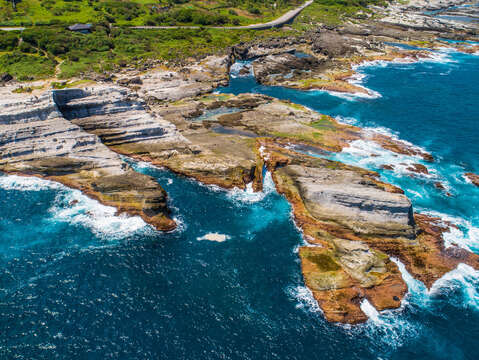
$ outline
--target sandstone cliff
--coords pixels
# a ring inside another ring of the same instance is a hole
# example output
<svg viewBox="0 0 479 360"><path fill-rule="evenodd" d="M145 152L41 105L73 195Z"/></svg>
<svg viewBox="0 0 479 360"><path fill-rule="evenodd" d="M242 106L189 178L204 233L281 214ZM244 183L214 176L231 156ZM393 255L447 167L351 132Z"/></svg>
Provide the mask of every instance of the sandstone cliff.
<svg viewBox="0 0 479 360"><path fill-rule="evenodd" d="M168 216L166 193L152 178L135 172L128 167L117 154L108 149L96 135L84 131L81 127L64 117L55 100L56 96L52 91L37 97L32 97L20 94L3 97L0 113L0 171L47 178L81 190L104 204L116 207L119 211L141 216L147 222L162 230L171 230L176 226ZM80 90L68 94L72 96L81 92ZM87 108L81 112L93 111Z"/></svg>

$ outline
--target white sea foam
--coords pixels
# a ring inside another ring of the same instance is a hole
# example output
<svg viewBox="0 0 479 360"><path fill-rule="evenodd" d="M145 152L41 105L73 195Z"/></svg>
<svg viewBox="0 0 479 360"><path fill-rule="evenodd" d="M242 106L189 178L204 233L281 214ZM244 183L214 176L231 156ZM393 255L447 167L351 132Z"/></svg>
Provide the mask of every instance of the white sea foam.
<svg viewBox="0 0 479 360"><path fill-rule="evenodd" d="M152 169L161 169L161 167L156 166L148 162L140 161L136 161L132 164L135 170Z"/></svg>
<svg viewBox="0 0 479 360"><path fill-rule="evenodd" d="M382 97L382 95L378 92L367 88L358 84L355 84L355 85L364 89L368 92L367 93L359 92L350 93L348 92L342 92L327 90L310 90L313 91L325 92L327 93L333 96L334 96L347 100L351 101L356 100L359 98L366 99L376 99Z"/></svg>
<svg viewBox="0 0 479 360"><path fill-rule="evenodd" d="M468 265L460 263L456 269L446 274L440 279L434 283L429 292L431 296L442 293L446 289L460 292L462 296L462 307L471 307L479 310L479 272Z"/></svg>
<svg viewBox="0 0 479 360"><path fill-rule="evenodd" d="M430 174L419 174L410 170L413 164L421 163L423 159L418 156L398 154L384 148L375 142L361 139L359 140L355 140L349 143L349 146L344 147L342 151L334 156L335 159L364 167L373 168L378 168L384 165L393 165L393 170L397 175L410 174L419 175L428 178L438 177L435 169L423 164L428 170Z"/></svg>
<svg viewBox="0 0 479 360"><path fill-rule="evenodd" d="M254 192L252 183L247 184L246 188L247 189L243 190L236 188L228 192L228 197L234 200L246 203L253 203L261 201L269 194L275 191L275 186L270 172L267 171L264 176L263 183L263 190L258 192Z"/></svg>
<svg viewBox="0 0 479 360"><path fill-rule="evenodd" d="M405 266L399 259L392 257L391 259L398 267L403 279L407 285L408 289L408 294L402 302L403 306L410 302L414 303L423 307L425 307L430 299L426 295L428 290L424 284L420 281L414 278L407 270Z"/></svg>
<svg viewBox="0 0 479 360"><path fill-rule="evenodd" d="M455 216L434 211L421 211L424 213L431 216L437 217L456 226L449 227L449 231L443 234L444 242L445 247L458 246L470 251L479 250L479 227L474 226L472 222L461 217Z"/></svg>
<svg viewBox="0 0 479 360"><path fill-rule="evenodd" d="M59 183L38 178L11 175L0 177L0 187L6 190L29 191L39 191L54 190L58 193L55 198L54 204L48 211L52 216L52 221L63 221L84 226L91 229L97 235L110 238L119 238L130 235L141 230L142 231L149 229L153 231L139 216L131 217L124 214L116 215L116 208L105 206L96 201L82 194L81 191L71 189Z"/></svg>
<svg viewBox="0 0 479 360"><path fill-rule="evenodd" d="M0 176L0 188L6 190L29 191L42 191L51 189L56 190L62 189L66 189L66 187L59 183L39 178L33 177L29 177L13 175L9 175L5 176Z"/></svg>
<svg viewBox="0 0 479 360"><path fill-rule="evenodd" d="M84 195L78 190L73 190L67 189L58 193L53 206L48 210L52 215L52 220L57 221L63 221L71 224L80 225L91 229L96 235L106 239L116 239L125 237L141 231L154 231L138 216L129 216L125 214L115 215L117 211L112 207L102 205L98 201L91 199Z"/></svg>
<svg viewBox="0 0 479 360"><path fill-rule="evenodd" d="M232 78L243 77L247 77L254 76L253 66L251 66L251 62L249 61L237 61L231 66L230 71L230 75ZM240 75L240 71L245 67L249 67L249 73L244 75Z"/></svg>
<svg viewBox="0 0 479 360"><path fill-rule="evenodd" d="M358 120L356 118L352 117L344 117L339 115L335 117L335 119L336 121L342 124L351 125L356 125L358 124Z"/></svg>
<svg viewBox="0 0 479 360"><path fill-rule="evenodd" d="M322 311L314 297L311 290L305 286L298 286L294 287L287 288L287 292L296 302L297 300L296 308L305 310L310 312L317 313L317 312L322 313Z"/></svg>
<svg viewBox="0 0 479 360"><path fill-rule="evenodd" d="M383 323L384 322L380 319L380 315L379 313L376 309L367 299L363 299L363 300L360 305L361 310L368 316L369 320L379 324Z"/></svg>
<svg viewBox="0 0 479 360"><path fill-rule="evenodd" d="M212 233L208 233L200 237L197 237L197 240L202 241L204 240L218 242L223 242L231 238L229 235L223 234L217 233L219 232L216 232Z"/></svg>
<svg viewBox="0 0 479 360"><path fill-rule="evenodd" d="M408 293L406 302L414 303L424 309L430 308L432 303L439 295L453 291L460 291L463 301L459 303L454 302L454 305L460 305L463 307L472 307L479 310L479 272L468 265L460 263L457 268L447 273L433 284L429 291L422 282L413 278L406 269L404 264L397 259L393 258L391 260L397 264L404 280L408 286Z"/></svg>

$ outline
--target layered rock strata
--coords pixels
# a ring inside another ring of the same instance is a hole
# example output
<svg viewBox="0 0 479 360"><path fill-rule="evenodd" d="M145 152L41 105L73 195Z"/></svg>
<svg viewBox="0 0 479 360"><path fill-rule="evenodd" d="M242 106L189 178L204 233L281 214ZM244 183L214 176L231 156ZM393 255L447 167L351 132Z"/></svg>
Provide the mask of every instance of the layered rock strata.
<svg viewBox="0 0 479 360"><path fill-rule="evenodd" d="M367 320L360 304L366 299L379 310L399 307L407 289L398 268L389 256L397 258L404 263L409 272L428 286L462 262L479 269L478 256L456 247L445 248L442 235L449 227L437 220L413 213L411 203L398 188L380 181L376 173L325 159L330 152L340 151L352 141L363 139L373 141L392 151L430 159L430 155L401 142L383 135L373 135L353 126L338 123L333 118L316 113L302 106L261 95L207 95L166 103L153 102L147 107L135 93L126 88L95 86L88 88L48 92L38 97L11 96L4 100L0 117L0 168L3 172L43 177L80 189L88 195L123 212L139 215L159 229L166 230L174 228L174 222L168 216L165 191L151 178L134 172L122 162L119 153L160 165L208 184L244 188L251 182L255 190L261 190L263 167L268 167L279 192L285 195L292 205L296 224L301 227L308 244L299 250L305 283L310 288L329 321L356 323ZM319 157L307 156L304 152L316 152Z"/></svg>
<svg viewBox="0 0 479 360"><path fill-rule="evenodd" d="M40 177L59 182L73 188L79 189L87 195L106 205L116 207L118 211L140 216L147 222L161 230L173 230L176 224L169 218L166 193L153 178L135 172L126 165L117 154L107 148L96 135L86 132L79 126L64 117L56 103L54 93L48 92L38 97L28 97L21 95L10 95L3 100L0 112L0 170L9 173Z"/></svg>
<svg viewBox="0 0 479 360"><path fill-rule="evenodd" d="M303 230L304 236L309 245L299 248L305 284L310 288L328 320L336 322L356 323L366 321L367 317L361 309L361 304L366 298L376 309L381 310L399 307L407 289L396 264L389 257L394 257L404 263L409 273L429 287L446 273L456 268L462 262L479 270L479 256L455 246L445 248L442 234L450 228L439 219L413 213L410 201L403 195L402 190L380 181L376 173L324 159L315 158L286 149L270 140L260 139L259 144L268 168L272 173L278 191L284 195L292 205L296 223Z"/></svg>

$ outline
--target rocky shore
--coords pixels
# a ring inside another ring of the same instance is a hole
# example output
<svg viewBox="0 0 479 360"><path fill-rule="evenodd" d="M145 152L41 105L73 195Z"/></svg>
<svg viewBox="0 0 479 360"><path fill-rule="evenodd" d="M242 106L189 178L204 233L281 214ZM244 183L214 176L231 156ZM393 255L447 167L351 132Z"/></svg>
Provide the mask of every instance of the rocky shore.
<svg viewBox="0 0 479 360"><path fill-rule="evenodd" d="M122 155L154 164L205 183L230 188L262 190L264 168L270 172L278 191L291 203L295 222L303 232L306 243L299 251L304 279L329 321L355 324L368 320L360 306L366 299L378 310L398 308L408 289L393 258L402 262L411 275L428 287L462 262L479 270L479 256L455 246L445 247L443 235L452 225L438 219L415 213L410 201L399 188L381 181L377 173L326 159L329 154L341 151L357 140L371 141L393 153L414 156L419 160L434 161L431 155L411 145L381 134L372 134L357 127L339 123L335 119L290 102L255 94L232 95L211 93L217 86L227 84L231 64L236 60L249 60L259 83L309 90L313 89L360 94L371 97L371 91L352 82L355 66L365 61L417 61L432 54L421 47L455 46L459 51L472 51L468 44L445 44L439 37L467 39L474 35L473 25L442 26L423 13L426 5L417 2L378 10L383 16L362 24L349 23L333 28L322 28L294 38L265 40L237 45L226 55L208 57L181 67L161 66L145 73L134 71L121 73L105 82L92 82L76 89L54 90L48 88L48 82L35 87L31 94L18 92L18 85L9 80L0 90L0 172L46 178L80 190L89 196L122 212L139 216L159 230L173 230L176 224L169 216L167 194L153 178L134 172L122 159ZM410 172L427 175L427 167L419 163L411 165ZM392 41L419 47L405 50L392 46ZM445 7L456 2L426 4ZM477 179L475 174L465 174L474 184Z"/></svg>
<svg viewBox="0 0 479 360"><path fill-rule="evenodd" d="M125 164L118 155L106 147L96 135L89 133L69 119L65 117L58 105L56 93L51 91L38 96L31 97L20 94L10 94L2 97L0 116L0 170L6 173L40 177L59 182L82 192L106 205L116 207L118 211L140 216L159 230L173 230L176 224L169 218L167 206L167 194L152 178L136 173ZM100 113L99 109L94 109L85 104L79 113L86 114ZM72 92L79 95L84 90L76 90ZM144 111L145 117L149 115Z"/></svg>

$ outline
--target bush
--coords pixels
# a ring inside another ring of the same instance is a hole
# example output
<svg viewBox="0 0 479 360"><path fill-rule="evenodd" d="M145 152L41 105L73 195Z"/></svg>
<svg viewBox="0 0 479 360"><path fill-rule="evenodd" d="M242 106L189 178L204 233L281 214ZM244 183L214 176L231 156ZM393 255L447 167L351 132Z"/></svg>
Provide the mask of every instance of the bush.
<svg viewBox="0 0 479 360"><path fill-rule="evenodd" d="M11 74L21 81L44 77L53 75L56 63L53 61L44 57L35 56L22 54L18 52L11 53L0 56L0 69Z"/></svg>
<svg viewBox="0 0 479 360"><path fill-rule="evenodd" d="M0 50L5 51L12 51L17 46L18 42L18 35L14 32L1 32L0 35Z"/></svg>
<svg viewBox="0 0 479 360"><path fill-rule="evenodd" d="M31 45L25 42L22 42L18 48L20 52L24 53L28 53L33 54L38 52L36 48L35 48Z"/></svg>
<svg viewBox="0 0 479 360"><path fill-rule="evenodd" d="M252 14L256 15L260 15L261 13L261 12L258 8L254 6L250 6L249 8L248 6L248 12L250 12Z"/></svg>

